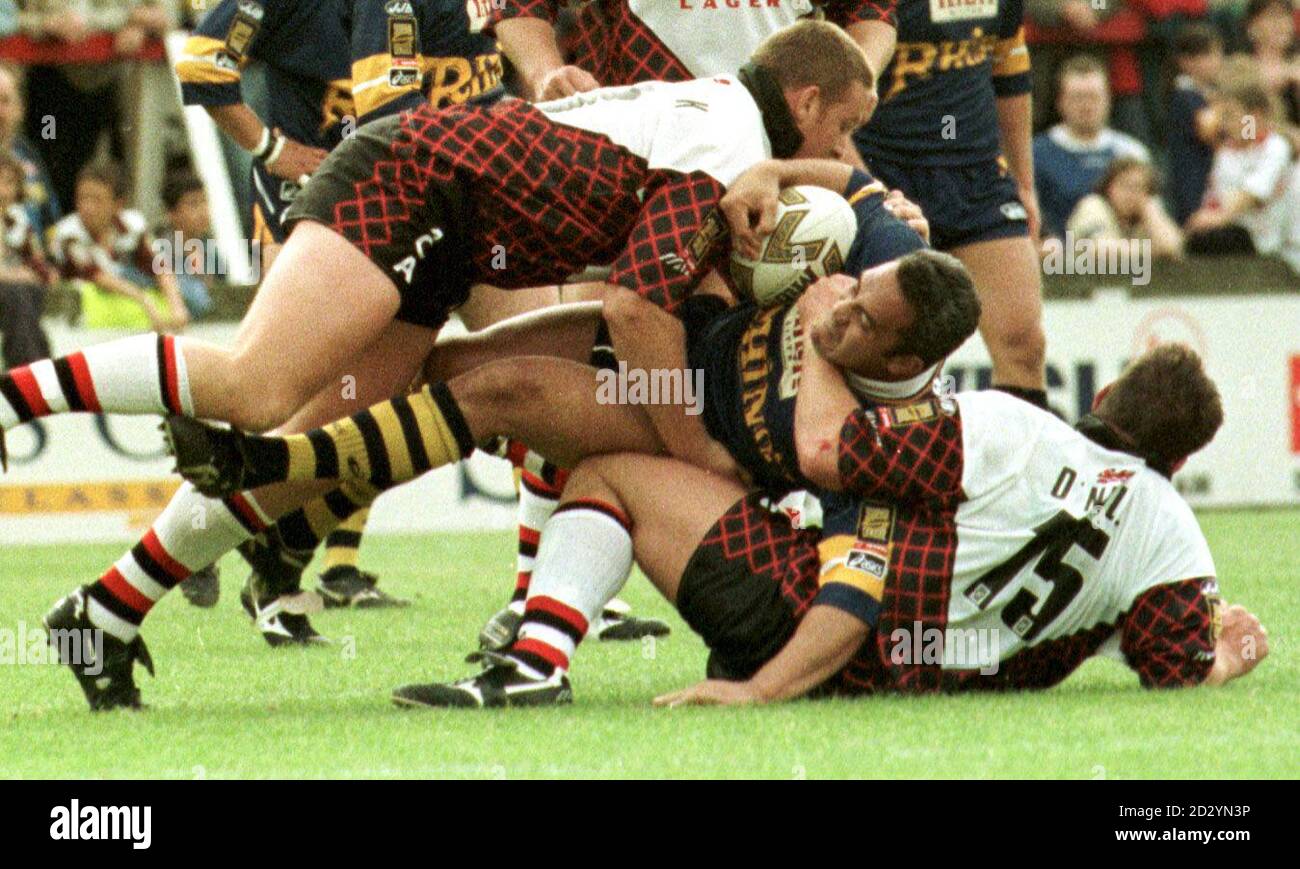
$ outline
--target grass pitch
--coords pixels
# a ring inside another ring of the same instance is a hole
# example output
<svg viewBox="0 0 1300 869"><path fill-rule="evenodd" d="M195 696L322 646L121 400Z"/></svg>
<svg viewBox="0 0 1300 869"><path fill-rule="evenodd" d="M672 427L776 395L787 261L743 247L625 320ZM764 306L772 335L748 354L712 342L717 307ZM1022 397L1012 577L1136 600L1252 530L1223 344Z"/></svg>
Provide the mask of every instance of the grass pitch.
<svg viewBox="0 0 1300 869"><path fill-rule="evenodd" d="M168 595L143 629L159 669L156 680L136 670L149 710L90 715L71 675L58 666L0 665L0 699L7 719L0 729L0 775L11 777L436 777L440 778L607 777L1017 777L1088 778L1299 776L1300 655L1297 651L1300 511L1202 513L1226 598L1252 608L1269 628L1272 654L1251 676L1225 688L1146 693L1122 664L1094 659L1055 690L1035 694L877 698L742 709L653 709L650 698L700 678L706 650L645 580L634 577L624 596L641 612L669 618L674 635L651 645L587 642L574 661L575 705L559 709L427 712L396 709L387 701L390 688L408 681L457 678L472 671L462 660L483 620L503 601L513 571L511 534L370 539L363 550L364 564L382 575L385 588L416 600L404 611L322 612L313 623L337 642L329 648L272 650L252 631L236 600L243 573L235 558L226 559L222 600L215 610L195 610L178 594ZM123 546L8 547L0 556L0 630L33 629L51 602L74 585L97 576Z"/></svg>

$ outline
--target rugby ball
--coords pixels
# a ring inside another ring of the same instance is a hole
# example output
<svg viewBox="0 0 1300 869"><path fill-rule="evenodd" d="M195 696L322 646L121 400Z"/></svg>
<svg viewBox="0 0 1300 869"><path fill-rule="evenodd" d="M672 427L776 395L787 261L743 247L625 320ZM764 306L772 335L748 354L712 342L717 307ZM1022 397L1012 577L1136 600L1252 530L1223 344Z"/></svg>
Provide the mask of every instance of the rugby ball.
<svg viewBox="0 0 1300 869"><path fill-rule="evenodd" d="M783 189L779 194L775 230L763 240L759 259L752 260L733 252L730 264L732 282L738 296L766 307L785 304L797 298L807 286L819 278L840 271L855 236L857 225L853 209L843 197L833 191L810 185L800 185Z"/></svg>

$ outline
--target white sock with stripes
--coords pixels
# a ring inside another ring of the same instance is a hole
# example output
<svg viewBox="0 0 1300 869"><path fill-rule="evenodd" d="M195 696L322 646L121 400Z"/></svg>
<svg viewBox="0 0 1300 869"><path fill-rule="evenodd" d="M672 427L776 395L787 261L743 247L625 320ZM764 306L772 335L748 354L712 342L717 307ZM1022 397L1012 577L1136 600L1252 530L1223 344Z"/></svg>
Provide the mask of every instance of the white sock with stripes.
<svg viewBox="0 0 1300 869"><path fill-rule="evenodd" d="M520 661L523 672L544 678L556 669L567 670L574 651L589 626L624 585L634 559L629 519L619 509L592 499L578 499L561 505L544 527L521 628L510 653Z"/></svg>
<svg viewBox="0 0 1300 869"><path fill-rule="evenodd" d="M126 642L134 638L144 617L159 599L192 573L205 567L267 526L266 517L245 492L224 501L202 496L188 484L184 484L143 538L103 574L89 589L88 614L91 622L111 635Z"/></svg>
<svg viewBox="0 0 1300 869"><path fill-rule="evenodd" d="M57 413L72 412L143 414L193 413L193 404L181 337L148 334L129 337L86 348L63 357L43 360L0 374L0 427L6 430L29 420Z"/></svg>

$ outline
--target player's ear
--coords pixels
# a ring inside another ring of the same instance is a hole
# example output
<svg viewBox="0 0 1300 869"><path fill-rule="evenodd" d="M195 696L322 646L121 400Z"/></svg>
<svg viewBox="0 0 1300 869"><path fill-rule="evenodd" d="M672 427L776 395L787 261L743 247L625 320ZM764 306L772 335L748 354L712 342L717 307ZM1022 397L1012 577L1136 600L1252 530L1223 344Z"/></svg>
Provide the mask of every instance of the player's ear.
<svg viewBox="0 0 1300 869"><path fill-rule="evenodd" d="M900 380L914 377L921 373L925 366L924 362L919 356L912 354L900 354L886 357L886 369L891 376Z"/></svg>
<svg viewBox="0 0 1300 869"><path fill-rule="evenodd" d="M787 92L787 97L792 115L797 124L801 124L814 117L820 104L821 94L820 87L814 83Z"/></svg>

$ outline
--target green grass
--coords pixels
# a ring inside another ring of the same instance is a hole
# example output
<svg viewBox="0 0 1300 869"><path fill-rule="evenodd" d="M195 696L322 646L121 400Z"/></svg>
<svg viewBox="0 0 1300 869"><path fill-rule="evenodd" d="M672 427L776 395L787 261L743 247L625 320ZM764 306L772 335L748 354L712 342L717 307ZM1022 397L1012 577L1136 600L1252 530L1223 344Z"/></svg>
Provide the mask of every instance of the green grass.
<svg viewBox="0 0 1300 869"><path fill-rule="evenodd" d="M1145 693L1121 664L1092 660L1057 689L1038 694L879 698L733 710L650 708L653 695L693 682L701 674L705 649L643 579L633 579L625 595L641 611L671 618L674 635L652 646L590 643L579 650L574 677L576 704L562 709L431 713L399 710L388 703L388 690L407 681L463 676L471 668L461 661L482 621L500 602L513 568L510 534L372 539L363 555L391 591L415 597L415 606L396 612L326 612L314 618L318 628L340 642L327 649L272 650L253 634L235 599L242 572L228 559L222 600L214 611L194 610L176 593L160 604L144 628L159 669L156 680L137 670L149 711L90 716L70 674L54 666L0 666L0 696L6 720L0 728L0 774L11 777L428 777L507 778L563 776L708 777L1029 777L1090 778L1300 776L1300 711L1296 540L1300 538L1300 511L1204 513L1202 517L1227 597L1256 611L1270 630L1272 654L1250 677L1225 688ZM100 572L122 549L115 545L7 548L0 557L0 629L35 624L54 598Z"/></svg>

